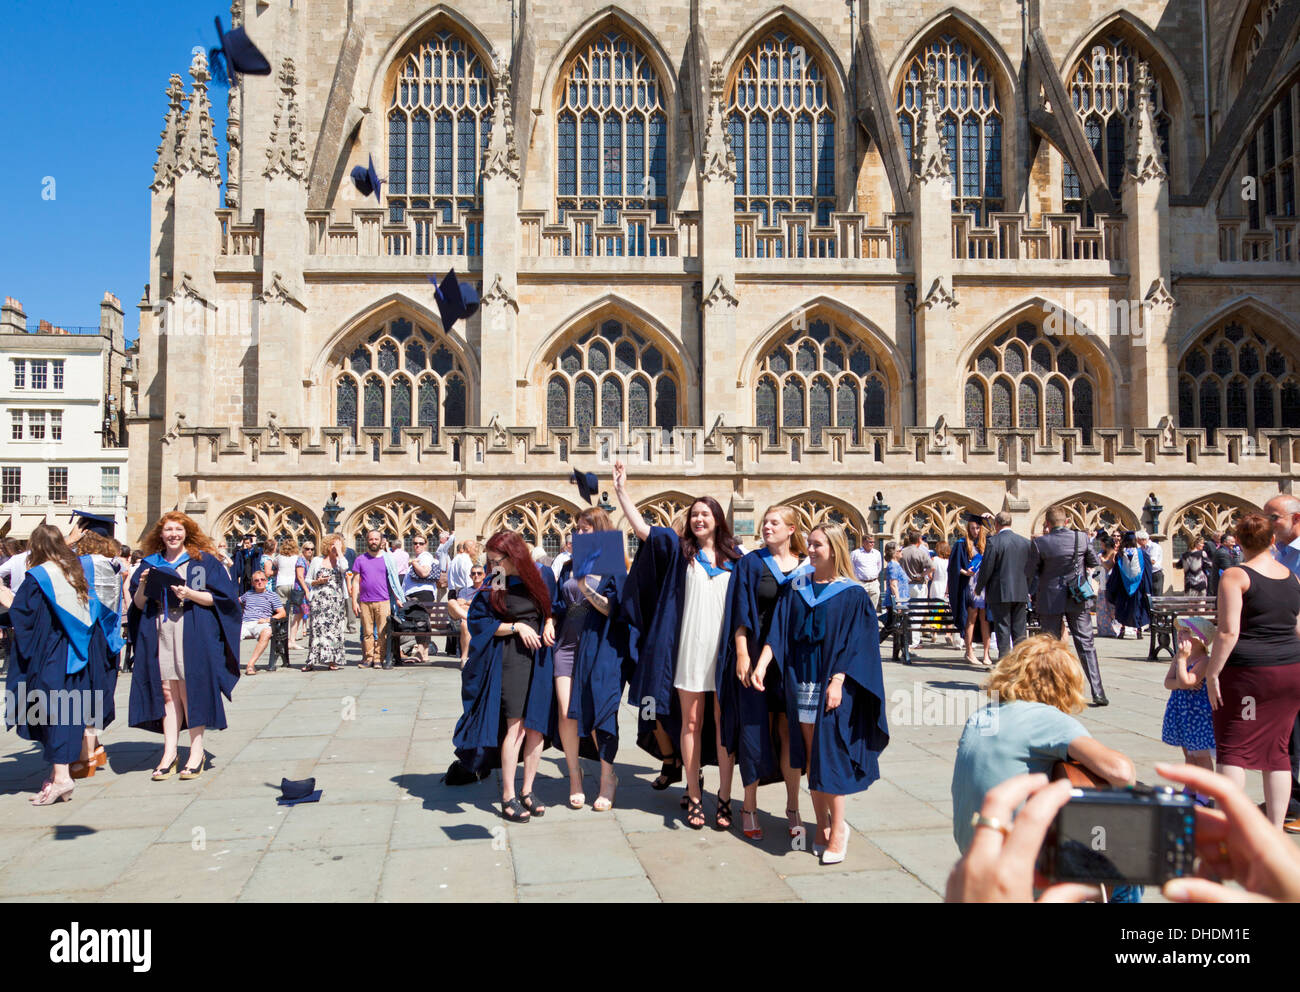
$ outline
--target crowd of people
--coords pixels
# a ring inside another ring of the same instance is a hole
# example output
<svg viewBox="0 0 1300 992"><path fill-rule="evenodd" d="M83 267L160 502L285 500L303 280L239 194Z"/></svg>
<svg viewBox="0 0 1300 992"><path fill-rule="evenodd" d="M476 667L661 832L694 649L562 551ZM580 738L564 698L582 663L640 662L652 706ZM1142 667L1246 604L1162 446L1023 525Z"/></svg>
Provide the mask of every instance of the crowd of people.
<svg viewBox="0 0 1300 992"><path fill-rule="evenodd" d="M506 530L481 543L441 532L403 540L371 530L359 554L338 533L302 542L243 539L230 557L184 513L166 512L133 553L112 539L112 521L80 513L69 537L45 524L0 569L0 601L13 628L8 688L97 690L111 705L72 725L17 725L21 735L41 742L52 771L32 803L44 805L71 798L76 778L93 775L105 760L97 735L114 718L111 701L124 646L132 659L129 723L163 734L153 780L197 778L207 768L206 731L222 729L238 677L256 673L277 620L308 642L304 671L343 668L347 629L360 625L362 667L378 667L392 616L442 601L460 629L445 648L461 665L464 711L455 728L449 783L477 781L500 768L502 817L523 824L547 811L535 788L542 752L553 744L563 752L570 808L588 805L581 757L601 764L593 810L605 812L616 803L620 705L637 706L637 744L662 763L653 790L684 783L681 805L688 828L706 827L703 766L719 767L713 827L732 829L734 780L739 770L743 836L761 841L758 789L781 781L790 837L802 837L801 781L807 775L815 825L812 851L827 865L846 858L845 797L870 788L889 742L879 641L911 599L945 600L966 661L989 669L989 705L969 721L956 753L953 781L954 838L964 857L953 878L967 885L966 858L992 855L979 827L1005 823L986 810L1004 803L1009 781L1027 795L1057 796L1024 778L1071 760L1112 786L1134 783L1133 761L1091 736L1077 718L1089 691L1094 707L1107 705L1093 640L1113 609L1114 624L1141 629L1165 580L1161 550L1144 532L1084 534L1055 506L1033 538L1015 532L1011 515L968 516L960 539L930 547L914 528L879 552L870 534L852 552L843 526L828 521L803 532L792 506L770 506L761 518L761 547L747 551L734 540L719 502L706 495L694 500L678 529L650 526L628 494L626 469L617 464L612 487L639 550L630 561L606 509L586 508L554 560ZM1265 815L1272 826L1300 833L1300 500L1283 494L1213 542L1195 541L1177 563L1188 590L1217 594L1217 617L1180 620L1162 737L1211 780L1178 772L1206 805L1243 787L1247 770L1264 773ZM246 665L239 661L244 639L257 642ZM428 660L419 639L405 661ZM1031 605L1042 634L1026 636ZM180 731L188 730L190 750L181 764ZM1123 887L1108 894L1119 902L1137 895ZM913 645L938 633L914 628Z"/></svg>

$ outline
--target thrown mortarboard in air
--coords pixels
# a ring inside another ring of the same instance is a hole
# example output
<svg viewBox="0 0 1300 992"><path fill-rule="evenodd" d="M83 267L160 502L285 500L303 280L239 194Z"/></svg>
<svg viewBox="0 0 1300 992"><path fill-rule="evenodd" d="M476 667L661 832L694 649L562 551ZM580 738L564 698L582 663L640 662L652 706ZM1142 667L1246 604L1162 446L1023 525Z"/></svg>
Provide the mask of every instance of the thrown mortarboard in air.
<svg viewBox="0 0 1300 992"><path fill-rule="evenodd" d="M115 535L115 518L95 514L85 511L73 510L70 520L74 524L78 524L83 532L93 532L111 538Z"/></svg>
<svg viewBox="0 0 1300 992"><path fill-rule="evenodd" d="M613 576L617 579L626 576L627 571L622 532L615 530L574 534L572 559L574 578L581 578L588 575Z"/></svg>
<svg viewBox="0 0 1300 992"><path fill-rule="evenodd" d="M574 469L570 480L577 485L581 496L587 504L591 505L593 496L599 493L599 480L597 475L593 473L584 473Z"/></svg>
<svg viewBox="0 0 1300 992"><path fill-rule="evenodd" d="M269 62L248 36L244 27L233 27L229 33L223 30L220 16L214 19L220 47L210 49L209 60L213 80L220 85L234 85L239 74L270 76L272 68Z"/></svg>
<svg viewBox="0 0 1300 992"><path fill-rule="evenodd" d="M163 601L167 589L173 586L185 584L185 581L175 569L165 565L145 565L150 569L145 584L145 593L148 598Z"/></svg>
<svg viewBox="0 0 1300 992"><path fill-rule="evenodd" d="M451 329L458 320L463 318L467 319L477 312L480 302L478 294L472 285L459 283L453 268L436 289L435 296L445 333L450 333ZM435 282L434 276L428 276L430 282Z"/></svg>
<svg viewBox="0 0 1300 992"><path fill-rule="evenodd" d="M362 195L367 197L373 194L378 202L382 203L380 190L385 181L379 178L373 163L373 156L369 156L367 167L356 166L351 173L351 178L356 188Z"/></svg>
<svg viewBox="0 0 1300 992"><path fill-rule="evenodd" d="M322 794L322 790L315 789L315 778L298 781L283 779L280 785L282 795L276 800L279 805L296 805L300 803L318 802Z"/></svg>

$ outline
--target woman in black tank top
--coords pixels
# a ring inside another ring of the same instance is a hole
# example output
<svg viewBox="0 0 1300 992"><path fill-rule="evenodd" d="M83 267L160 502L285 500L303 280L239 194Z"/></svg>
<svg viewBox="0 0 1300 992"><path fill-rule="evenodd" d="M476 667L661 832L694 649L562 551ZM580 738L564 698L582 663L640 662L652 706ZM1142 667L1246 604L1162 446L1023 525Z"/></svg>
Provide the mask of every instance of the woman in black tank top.
<svg viewBox="0 0 1300 992"><path fill-rule="evenodd" d="M1220 577L1217 602L1218 624L1206 681L1213 714L1218 770L1243 788L1247 769L1263 771L1267 816L1281 828L1292 788L1288 742L1300 704L1300 580L1272 554L1272 524L1261 514L1247 514L1239 523L1235 534L1245 553L1242 565L1226 569Z"/></svg>

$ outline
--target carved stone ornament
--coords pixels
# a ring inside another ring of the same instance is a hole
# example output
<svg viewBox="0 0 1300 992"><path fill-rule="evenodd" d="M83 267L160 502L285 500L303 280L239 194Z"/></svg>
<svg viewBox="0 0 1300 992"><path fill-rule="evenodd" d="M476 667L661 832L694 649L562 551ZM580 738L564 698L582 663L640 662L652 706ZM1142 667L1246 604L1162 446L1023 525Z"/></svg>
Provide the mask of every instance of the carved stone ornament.
<svg viewBox="0 0 1300 992"><path fill-rule="evenodd" d="M1134 84L1135 94L1135 104L1129 117L1126 138L1126 158L1129 170L1129 178L1140 186L1153 181L1166 182L1168 175L1163 163L1154 116L1154 102L1152 98L1153 82L1147 62L1139 62Z"/></svg>
<svg viewBox="0 0 1300 992"><path fill-rule="evenodd" d="M941 306L947 309L953 309L959 305L954 293L946 286L944 280L938 276L933 282L929 291L919 307L928 311Z"/></svg>
<svg viewBox="0 0 1300 992"><path fill-rule="evenodd" d="M735 183L737 176L734 152L726 134L722 101L723 93L723 70L720 62L713 62L710 73L710 100L706 126L702 175L705 180Z"/></svg>
<svg viewBox="0 0 1300 992"><path fill-rule="evenodd" d="M296 99L296 68L292 57L284 57L277 79L281 92L267 151L267 164L262 174L268 179L283 174L289 178L302 181L307 167L302 115Z"/></svg>
<svg viewBox="0 0 1300 992"><path fill-rule="evenodd" d="M510 307L518 314L519 306L514 296L506 287L499 272L495 278L490 288L483 296L481 302L483 306L488 307L503 305Z"/></svg>
<svg viewBox="0 0 1300 992"><path fill-rule="evenodd" d="M1152 309L1167 312L1171 311L1176 304L1176 300L1161 277L1153 281L1144 299L1144 303Z"/></svg>
<svg viewBox="0 0 1300 992"><path fill-rule="evenodd" d="M281 273L277 272L273 273L271 280L257 300L264 304L278 304L292 306L302 312L306 312L307 308L294 294L287 286Z"/></svg>
<svg viewBox="0 0 1300 992"><path fill-rule="evenodd" d="M503 63L494 67L494 98L493 121L481 176L485 180L503 176L517 186L520 181L520 158L517 151L512 109L509 98L511 79L508 68Z"/></svg>
<svg viewBox="0 0 1300 992"><path fill-rule="evenodd" d="M176 173L179 156L180 130L182 119L182 104L184 97L184 85L180 74L172 74L166 92L169 104L161 137L161 143L157 149L157 160L155 166L155 179L150 187L155 192L160 191L171 182Z"/></svg>
<svg viewBox="0 0 1300 992"><path fill-rule="evenodd" d="M180 130L177 170L178 175L194 172L206 178L219 179L219 162L207 89L208 82L211 78L206 55L199 50L194 56L190 71L193 83L188 109Z"/></svg>
<svg viewBox="0 0 1300 992"><path fill-rule="evenodd" d="M711 310L719 304L734 308L739 305L739 299L727 284L722 276L717 276L714 285L702 302L702 309Z"/></svg>
<svg viewBox="0 0 1300 992"><path fill-rule="evenodd" d="M947 151L942 134L939 128L937 98L938 82L933 68L927 65L923 78L923 98L918 122L914 178L920 182L951 180L952 175Z"/></svg>

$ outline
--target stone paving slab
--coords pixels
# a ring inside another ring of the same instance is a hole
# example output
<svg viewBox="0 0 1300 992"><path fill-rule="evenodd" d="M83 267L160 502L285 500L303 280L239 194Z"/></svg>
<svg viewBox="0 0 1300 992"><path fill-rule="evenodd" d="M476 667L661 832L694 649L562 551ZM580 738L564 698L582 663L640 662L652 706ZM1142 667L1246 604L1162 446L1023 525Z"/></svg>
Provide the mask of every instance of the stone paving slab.
<svg viewBox="0 0 1300 992"><path fill-rule="evenodd" d="M926 646L917 665L884 664L892 739L881 761L882 779L845 803L851 830L847 862L827 868L788 836L783 787L766 786L757 795L764 840L753 844L740 834L740 788L735 782L735 827L727 832L712 829L719 771L705 769L706 830L689 830L679 807L681 785L657 793L648 786L659 764L627 742L618 756L619 787L614 811L594 813L600 766L583 760L586 808L567 809L568 776L559 751L545 753L535 788L548 813L530 824L506 824L500 817L498 776L468 787L450 788L440 780L452 757L450 737L460 710L459 670L454 662L384 671L278 672L241 680L228 710L229 730L204 736L211 765L197 781L152 783L148 773L161 756L161 737L115 723L104 735L110 766L79 782L72 802L36 809L26 802L47 772L38 748L10 733L0 737L0 901L176 900L333 902L342 901L937 901L958 853L951 837L951 769L964 719L982 703L977 692L988 673L963 665L956 650ZM1143 780L1157 782L1151 764L1180 757L1158 739L1167 693L1161 685L1168 662L1145 663L1146 644L1130 640L1098 642L1110 708L1085 710L1078 718L1098 739L1131 755ZM317 778L323 801L285 809L274 802L280 778ZM635 737L635 711L625 706L619 720L625 743ZM126 714L131 676L119 679L118 712ZM812 809L805 785L799 806L805 828L812 830ZM1247 789L1259 799L1260 777L1252 775ZM188 755L188 738L181 736L181 761Z"/></svg>

